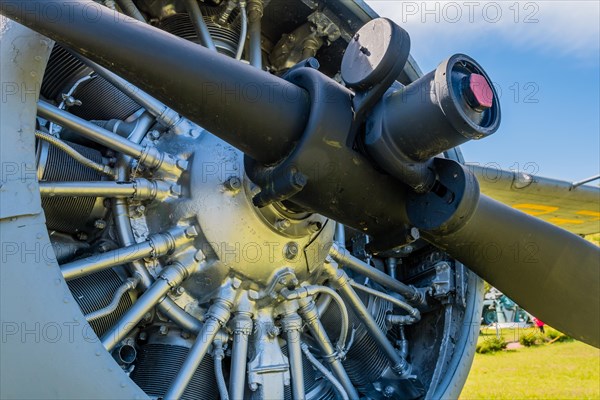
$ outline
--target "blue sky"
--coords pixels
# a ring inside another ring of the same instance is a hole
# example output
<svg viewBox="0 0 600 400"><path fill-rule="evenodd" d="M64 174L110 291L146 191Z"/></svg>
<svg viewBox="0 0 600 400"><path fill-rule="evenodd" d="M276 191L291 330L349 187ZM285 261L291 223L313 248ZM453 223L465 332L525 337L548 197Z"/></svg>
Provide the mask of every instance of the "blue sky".
<svg viewBox="0 0 600 400"><path fill-rule="evenodd" d="M462 146L467 162L492 163L506 169L517 169L539 175L573 181L600 174L600 2L594 0L588 1L427 1L366 0L368 4L378 13L395 21L411 34L411 52L424 72L432 71L444 58L455 53L465 53L476 59L486 70L501 92L502 125L496 134L486 139Z"/></svg>

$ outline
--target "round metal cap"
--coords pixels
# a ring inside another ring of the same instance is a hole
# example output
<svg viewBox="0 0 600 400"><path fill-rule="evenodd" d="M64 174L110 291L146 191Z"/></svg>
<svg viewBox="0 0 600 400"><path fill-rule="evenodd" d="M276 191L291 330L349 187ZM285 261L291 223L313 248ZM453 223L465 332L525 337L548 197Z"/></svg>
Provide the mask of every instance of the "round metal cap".
<svg viewBox="0 0 600 400"><path fill-rule="evenodd" d="M388 19L384 18L378 18L367 23L358 31L348 45L341 64L341 76L348 87L359 89L367 89L381 81L400 63L402 68L408 59L410 48L410 38L407 32Z"/></svg>

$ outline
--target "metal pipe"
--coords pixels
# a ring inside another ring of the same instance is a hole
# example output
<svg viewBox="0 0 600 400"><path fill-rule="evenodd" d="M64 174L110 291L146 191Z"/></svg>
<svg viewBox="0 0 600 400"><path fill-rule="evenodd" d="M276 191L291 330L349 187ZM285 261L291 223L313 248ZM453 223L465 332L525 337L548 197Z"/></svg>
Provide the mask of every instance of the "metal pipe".
<svg viewBox="0 0 600 400"><path fill-rule="evenodd" d="M240 6L241 24L240 41L239 41L237 50L236 55L236 60L241 60L243 53L246 41L246 37L248 33L248 19L247 14L246 5L245 1L240 1L239 8Z"/></svg>
<svg viewBox="0 0 600 400"><path fill-rule="evenodd" d="M57 124L69 129L95 142L103 145L116 151L138 159L143 164L153 169L161 169L175 175L180 175L182 171L188 164L182 160L177 160L172 156L166 153L161 152L154 147L144 146L130 141L122 137L117 134L102 128L92 123L51 105L44 101L38 101L38 115Z"/></svg>
<svg viewBox="0 0 600 400"><path fill-rule="evenodd" d="M217 334L217 338L213 341L213 354L214 368L216 380L217 385L221 400L229 400L229 395L227 389L227 387L223 373L222 361L225 355L224 356L223 342L219 339Z"/></svg>
<svg viewBox="0 0 600 400"><path fill-rule="evenodd" d="M350 398L354 399L358 399L359 395L349 378L326 332L324 327L319 318L314 301L310 298L306 298L298 300L301 306L298 311L301 316L306 322L309 329L322 351L324 359L330 364L330 368L338 379Z"/></svg>
<svg viewBox="0 0 600 400"><path fill-rule="evenodd" d="M90 322L103 317L112 313L117 309L121 299L129 290L134 290L140 280L140 277L136 275L135 277L129 278L114 292L113 298L109 305L103 308L90 313L85 315L86 320Z"/></svg>
<svg viewBox="0 0 600 400"><path fill-rule="evenodd" d="M385 261L385 263L387 271L391 278L396 279L397 279L397 266L398 262L396 258L394 257L388 257Z"/></svg>
<svg viewBox="0 0 600 400"><path fill-rule="evenodd" d="M152 181L142 178L138 178L131 182L93 181L84 181L78 182L74 181L56 182L40 182L39 186L41 197L92 197L123 198L131 198L137 200L144 200L163 199L174 193L178 192L173 186L162 181Z"/></svg>
<svg viewBox="0 0 600 400"><path fill-rule="evenodd" d="M132 0L116 0L123 13L141 22L145 22L147 21L135 5Z"/></svg>
<svg viewBox="0 0 600 400"><path fill-rule="evenodd" d="M329 251L329 255L340 264L358 273L367 277L383 286L400 294L412 302L421 303L423 300L422 295L415 287L407 285L397 280L393 279L388 275L370 266L354 256L347 250L334 243Z"/></svg>
<svg viewBox="0 0 600 400"><path fill-rule="evenodd" d="M409 313L413 323L420 320L420 311L416 308L411 306L407 303L400 300L392 296L377 290L368 287L357 283L353 281L350 281L350 285L354 288L362 291L369 294L383 299L403 309Z"/></svg>
<svg viewBox="0 0 600 400"><path fill-rule="evenodd" d="M300 339L303 326L302 318L295 312L291 312L283 317L281 321L283 330L286 334L286 339L292 384L292 400L304 400L305 398L304 376L303 372L302 355L301 343Z"/></svg>
<svg viewBox="0 0 600 400"><path fill-rule="evenodd" d="M190 128L189 123L176 112L164 104L147 93L111 71L83 56L77 53L71 51L70 53L94 70L97 74L108 81L154 116L161 125L179 135L188 133ZM139 143L141 139L134 142Z"/></svg>
<svg viewBox="0 0 600 400"><path fill-rule="evenodd" d="M158 310L187 332L198 333L202 326L201 322L186 312L180 307L169 297L165 297L157 306ZM127 202L125 199L113 199L112 208L117 234L121 245L128 246L136 243L133 233L129 216ZM128 139L135 143L139 143L143 138L154 122L154 118L149 113L144 113L138 119L135 127ZM129 264L129 269L132 275L136 275L142 278L139 285L143 290L149 288L153 281L153 277L150 275L143 262L138 261L134 261ZM132 158L119 153L118 158L117 167L118 179L123 180L127 179L127 166Z"/></svg>
<svg viewBox="0 0 600 400"><path fill-rule="evenodd" d="M46 141L64 152L76 161L85 166L103 174L114 178L116 173L110 166L98 163L84 156L65 142L56 137L36 129L35 135L38 139Z"/></svg>
<svg viewBox="0 0 600 400"><path fill-rule="evenodd" d="M229 391L232 399L241 399L244 397L246 373L247 359L249 341L249 337L252 332L253 323L252 318L252 314L248 312L236 312L232 322L232 328L234 336L233 341L233 345L231 357L230 380Z"/></svg>
<svg viewBox="0 0 600 400"><path fill-rule="evenodd" d="M315 368L321 372L325 378L331 382L340 396L341 399L345 400L349 400L348 395L344 389L343 385L339 382L331 372L313 356L308 347L305 343L301 343L301 349L304 353L307 358Z"/></svg>
<svg viewBox="0 0 600 400"><path fill-rule="evenodd" d="M164 397L165 400L169 400L180 399L198 367L202 361L215 337L219 331L229 318L232 304L228 301L219 297L208 310L206 319L203 326L178 373Z"/></svg>
<svg viewBox="0 0 600 400"><path fill-rule="evenodd" d="M263 0L248 0L249 40L249 57L250 65L258 69L262 70L262 30L261 23L263 15Z"/></svg>
<svg viewBox="0 0 600 400"><path fill-rule="evenodd" d="M345 226L337 221L336 225L335 236L335 240L341 248L345 248L346 239L345 234Z"/></svg>
<svg viewBox="0 0 600 400"><path fill-rule="evenodd" d="M309 99L305 90L280 78L239 62L232 58L214 52L146 24L137 23L126 17L115 19L114 12L90 0L76 0L69 2L42 0L21 1L7 0L0 3L0 13L47 36L101 64L147 92L205 129L216 134L254 159L266 163L275 162L288 153L305 129L309 113ZM91 24L85 13L72 13L73 8L80 9L91 8L99 11ZM51 14L57 18L49 18L45 11L49 7L58 12ZM248 88L252 89L252 99L244 95ZM276 118L262 118L265 114Z"/></svg>
<svg viewBox="0 0 600 400"><path fill-rule="evenodd" d="M313 297L318 294L324 294L330 296L336 303L340 312L341 321L339 338L336 346L339 351L343 352L346 347L346 343L349 326L349 317L347 307L339 294L329 287L317 285L308 285L292 291L285 289L280 293L288 300L300 299L301 298Z"/></svg>
<svg viewBox="0 0 600 400"><path fill-rule="evenodd" d="M187 10L190 15L191 20L197 35L202 45L208 49L216 52L217 49L213 41L207 26L205 22L200 8L198 4L197 0L185 0L185 6Z"/></svg>
<svg viewBox="0 0 600 400"><path fill-rule="evenodd" d="M328 308L332 300L331 296L330 296L326 294L321 294L316 301L316 304L319 316L320 316L321 318Z"/></svg>
<svg viewBox="0 0 600 400"><path fill-rule="evenodd" d="M65 280L71 280L119 265L142 259L148 257L159 257L165 255L179 246L187 242L196 235L195 230L185 229L177 227L169 230L163 233L155 234L149 237L147 241L135 244L129 246L104 253L94 255L65 264L61 265L61 271Z"/></svg>
<svg viewBox="0 0 600 400"><path fill-rule="evenodd" d="M410 364L400 356L394 347L390 342L350 284L350 280L347 275L343 270L338 269L329 263L325 263L325 272L330 279L353 309L356 314L391 364L391 369L400 376L408 376L412 369Z"/></svg>
<svg viewBox="0 0 600 400"><path fill-rule="evenodd" d="M178 286L189 274L196 265L193 261L185 264L176 262L165 268L159 277L123 315L119 321L109 330L102 336L101 341L105 348L110 352L125 338L154 306L166 295L168 291Z"/></svg>

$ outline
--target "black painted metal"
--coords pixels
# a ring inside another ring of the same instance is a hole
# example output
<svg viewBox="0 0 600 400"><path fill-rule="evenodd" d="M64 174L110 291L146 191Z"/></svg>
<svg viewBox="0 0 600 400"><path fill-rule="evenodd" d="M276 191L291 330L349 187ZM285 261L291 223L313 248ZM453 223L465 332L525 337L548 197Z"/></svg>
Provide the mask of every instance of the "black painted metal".
<svg viewBox="0 0 600 400"><path fill-rule="evenodd" d="M258 168L272 168L268 164L282 160L279 165L295 166L308 177L306 186L292 198L294 203L376 236L395 236L409 227L406 205L407 187L390 176L378 171L368 159L354 150L349 135L352 120L351 93L313 69L302 68L289 74L289 79L293 84L142 24L115 14L91 1L61 2L33 1L3 1L0 6L1 13L67 45L113 70L199 124L243 151L257 162ZM561 229L526 215L483 196L476 202L478 189L467 173L462 186L445 179L426 196L436 196L450 206L446 217L439 219L427 217L423 224L409 207L412 223L423 228L425 238L468 266L540 318L590 344L599 345L599 252L598 248ZM418 152L421 147L430 157L436 151L429 142L440 137L430 137L422 146L414 144L415 159L425 159ZM423 120L399 120L393 117L390 127L418 125ZM93 24L81 9L85 7L102 10ZM50 4L64 11L56 20L44 11ZM391 114L402 106L392 99L385 103ZM477 129L463 132L462 137L487 133ZM454 200L462 189L466 202ZM255 89L256 96L251 98L244 90ZM438 210L430 207L429 215L433 217ZM449 134L444 130L438 130L442 138ZM496 252L490 255L487 246L492 246Z"/></svg>
<svg viewBox="0 0 600 400"><path fill-rule="evenodd" d="M172 108L256 159L267 163L276 161L290 150L304 129L308 115L308 97L303 90L284 80L125 16L89 0L81 0L69 2L34 0L30 1L1 1L0 13L55 40L116 73L168 105Z"/></svg>
<svg viewBox="0 0 600 400"><path fill-rule="evenodd" d="M566 333L596 347L600 347L600 304L599 299L600 277L600 252L595 245L562 229L513 209L482 195L479 200L475 211L465 226L450 234L443 236L428 235L427 239L462 262L492 285L499 288L508 296L537 317Z"/></svg>
<svg viewBox="0 0 600 400"><path fill-rule="evenodd" d="M435 171L430 162L431 158L470 140L484 138L494 133L500 125L500 105L491 80L482 68L471 58L462 54L457 54L442 62L436 69L404 88L391 89L371 113L366 128L365 143L368 153L387 171L419 192L426 192L432 189L435 182ZM464 91L464 80L469 78L473 73L488 83L490 91L486 95L491 96L492 106L484 110L477 110L468 103L468 91Z"/></svg>

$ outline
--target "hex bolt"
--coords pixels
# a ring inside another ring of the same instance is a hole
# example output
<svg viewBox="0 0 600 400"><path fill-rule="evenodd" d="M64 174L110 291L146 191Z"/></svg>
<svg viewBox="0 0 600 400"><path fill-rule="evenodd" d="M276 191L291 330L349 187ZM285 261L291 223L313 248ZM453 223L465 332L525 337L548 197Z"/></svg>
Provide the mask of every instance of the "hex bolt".
<svg viewBox="0 0 600 400"><path fill-rule="evenodd" d="M298 254L299 250L298 245L296 242L290 242L285 245L284 252L285 258L286 258L290 260L295 259Z"/></svg>
<svg viewBox="0 0 600 400"><path fill-rule="evenodd" d="M159 139L161 135L159 131L157 130L153 130L149 132L149 137L153 140L157 140Z"/></svg>
<svg viewBox="0 0 600 400"><path fill-rule="evenodd" d="M184 294L185 292L185 288L181 286L180 286L176 288L175 293L176 296L180 296Z"/></svg>
<svg viewBox="0 0 600 400"><path fill-rule="evenodd" d="M142 217L144 214L146 210L146 207L143 205L138 205L134 207L134 215L137 217Z"/></svg>
<svg viewBox="0 0 600 400"><path fill-rule="evenodd" d="M229 191L235 192L236 191L240 190L242 186L242 182L240 178L233 176L235 177L230 177L224 184L225 188Z"/></svg>
<svg viewBox="0 0 600 400"><path fill-rule="evenodd" d="M164 325L161 325L159 329L159 334L162 336L166 336L168 333L168 327Z"/></svg>
<svg viewBox="0 0 600 400"><path fill-rule="evenodd" d="M410 245L406 245L400 249L401 253L406 255L412 253L414 251L414 247Z"/></svg>
<svg viewBox="0 0 600 400"><path fill-rule="evenodd" d="M94 227L101 230L105 229L107 225L106 221L102 219L97 219L94 223Z"/></svg>
<svg viewBox="0 0 600 400"><path fill-rule="evenodd" d="M205 260L206 258L206 257L202 250L198 250L194 255L194 259L198 262L201 262Z"/></svg>
<svg viewBox="0 0 600 400"><path fill-rule="evenodd" d="M182 195L182 191L180 186L178 185L172 185L170 188L170 193L174 196L179 197Z"/></svg>
<svg viewBox="0 0 600 400"><path fill-rule="evenodd" d="M321 230L322 226L322 223L318 221L310 221L308 225L309 231L315 233Z"/></svg>
<svg viewBox="0 0 600 400"><path fill-rule="evenodd" d="M383 396L387 398L391 398L393 395L395 391L393 387L391 386L386 386L383 391Z"/></svg>
<svg viewBox="0 0 600 400"><path fill-rule="evenodd" d="M283 230L288 229L291 225L291 223L289 219L280 219L274 223L275 227L275 228L279 230Z"/></svg>
<svg viewBox="0 0 600 400"><path fill-rule="evenodd" d="M278 327L273 325L273 326L270 327L267 333L271 338L277 337L280 333L280 331Z"/></svg>
<svg viewBox="0 0 600 400"><path fill-rule="evenodd" d="M186 237L190 238L198 236L198 232L196 228L194 226L190 226L185 229L185 231Z"/></svg>
<svg viewBox="0 0 600 400"><path fill-rule="evenodd" d="M147 340L148 336L146 332L140 332L139 337L138 335L138 339L141 341L143 341Z"/></svg>
<svg viewBox="0 0 600 400"><path fill-rule="evenodd" d="M177 159L176 162L176 166L182 171L186 170L187 169L189 164L188 161L180 159Z"/></svg>

